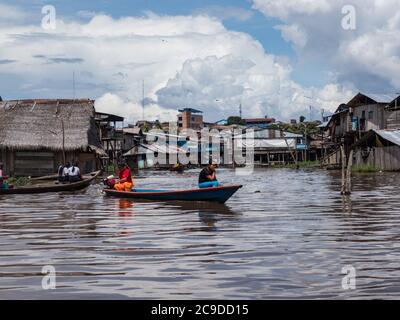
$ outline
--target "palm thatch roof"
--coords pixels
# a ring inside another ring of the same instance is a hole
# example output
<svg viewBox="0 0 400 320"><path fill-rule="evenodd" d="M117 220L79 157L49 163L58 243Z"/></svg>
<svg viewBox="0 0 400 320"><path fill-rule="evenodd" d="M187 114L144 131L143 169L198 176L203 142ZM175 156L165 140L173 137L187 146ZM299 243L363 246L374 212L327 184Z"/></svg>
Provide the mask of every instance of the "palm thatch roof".
<svg viewBox="0 0 400 320"><path fill-rule="evenodd" d="M81 150L83 151L92 150L99 154L104 154L95 121L95 116L94 101L87 99L71 100L63 99L38 99L36 100L9 100L0 102L0 148L7 148L17 150L34 150L47 149L55 151L59 151L63 150L63 136L64 138L64 147L66 151L74 151Z"/></svg>

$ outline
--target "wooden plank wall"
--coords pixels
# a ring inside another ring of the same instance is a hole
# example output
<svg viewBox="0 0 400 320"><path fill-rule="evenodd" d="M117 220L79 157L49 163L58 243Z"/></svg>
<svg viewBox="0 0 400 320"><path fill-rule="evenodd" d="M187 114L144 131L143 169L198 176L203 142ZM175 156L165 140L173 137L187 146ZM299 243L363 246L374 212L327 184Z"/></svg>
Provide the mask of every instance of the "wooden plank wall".
<svg viewBox="0 0 400 320"><path fill-rule="evenodd" d="M97 166L96 163L96 158L94 154L92 153L81 153L80 155L79 153L78 163L80 170L82 174L87 173L89 173L95 171Z"/></svg>
<svg viewBox="0 0 400 320"><path fill-rule="evenodd" d="M380 170L385 171L400 171L400 146L389 146L387 147L377 147L370 150L369 156L365 160L362 156L362 150L357 150L355 154L355 165L368 165L373 166Z"/></svg>
<svg viewBox="0 0 400 320"><path fill-rule="evenodd" d="M323 160L322 164L326 166L336 165L340 165L341 163L341 157L340 150L337 150L337 151L329 155Z"/></svg>
<svg viewBox="0 0 400 320"><path fill-rule="evenodd" d="M12 176L41 176L55 174L63 161L62 152L42 151L14 151L6 149L6 150L0 151L0 161L3 162L6 174ZM81 173L86 173L94 171L99 167L94 153L72 152L66 152L66 161L71 163L76 160L81 169Z"/></svg>
<svg viewBox="0 0 400 320"><path fill-rule="evenodd" d="M376 104L373 104L369 105L365 105L354 108L354 114L352 114L360 119L362 116L362 112L365 111L365 115L366 123L365 131L368 131L374 129L384 129L385 127L386 122L384 108L382 105ZM369 112L373 111L373 115L372 119L369 119Z"/></svg>
<svg viewBox="0 0 400 320"><path fill-rule="evenodd" d="M392 111L388 111L387 113L386 126L387 129L396 129L400 128L400 110L396 110Z"/></svg>
<svg viewBox="0 0 400 320"><path fill-rule="evenodd" d="M54 162L54 153L52 152L16 151L15 153L14 168L15 166L14 175L19 176L37 176L53 174L55 165Z"/></svg>

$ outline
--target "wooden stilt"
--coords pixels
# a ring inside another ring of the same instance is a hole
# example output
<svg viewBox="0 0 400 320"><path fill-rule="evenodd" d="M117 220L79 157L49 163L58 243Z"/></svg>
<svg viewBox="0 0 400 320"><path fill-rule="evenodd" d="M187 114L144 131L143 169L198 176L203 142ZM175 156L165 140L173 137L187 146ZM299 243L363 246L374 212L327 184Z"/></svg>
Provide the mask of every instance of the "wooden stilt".
<svg viewBox="0 0 400 320"><path fill-rule="evenodd" d="M345 168L346 164L346 160L344 148L343 146L340 146L341 155L342 173L341 189L341 193L342 195L345 194L346 176L346 172Z"/></svg>
<svg viewBox="0 0 400 320"><path fill-rule="evenodd" d="M351 180L351 174L352 170L353 158L354 150L351 150L350 153L348 161L346 176L346 182L345 193L346 195L350 195L351 193L351 187L352 189Z"/></svg>
<svg viewBox="0 0 400 320"><path fill-rule="evenodd" d="M298 169L299 168L298 163L297 155L293 152L292 151L286 138L284 133L281 129L280 133L282 138L283 137L284 138L286 145L291 156L295 164L296 169Z"/></svg>

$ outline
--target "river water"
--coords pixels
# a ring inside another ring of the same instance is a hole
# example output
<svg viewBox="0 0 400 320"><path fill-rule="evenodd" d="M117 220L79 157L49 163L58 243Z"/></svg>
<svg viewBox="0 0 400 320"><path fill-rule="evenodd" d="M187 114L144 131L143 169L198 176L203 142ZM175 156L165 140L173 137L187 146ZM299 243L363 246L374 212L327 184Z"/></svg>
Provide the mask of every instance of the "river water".
<svg viewBox="0 0 400 320"><path fill-rule="evenodd" d="M400 298L400 173L383 173L356 175L353 180L354 191L351 197L341 197L340 192L340 173L321 170L260 169L247 176L237 176L233 170L219 169L218 178L225 183L241 183L245 186L224 205L141 202L103 197L100 185L93 185L81 192L57 194L0 196L0 299L7 299L127 299L251 299L314 298L325 299ZM184 188L196 185L199 170L192 170L182 174L165 172L145 172L135 179L138 187L169 187ZM42 266L54 266L56 273L56 290L42 289ZM344 280L346 269L355 272L355 287L346 285L354 283Z"/></svg>

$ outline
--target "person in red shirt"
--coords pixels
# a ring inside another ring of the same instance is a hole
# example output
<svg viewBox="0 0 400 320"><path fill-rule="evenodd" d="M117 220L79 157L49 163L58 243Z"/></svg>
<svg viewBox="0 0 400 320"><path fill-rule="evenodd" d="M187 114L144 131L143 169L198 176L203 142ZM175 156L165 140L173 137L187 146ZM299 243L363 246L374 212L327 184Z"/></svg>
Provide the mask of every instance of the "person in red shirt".
<svg viewBox="0 0 400 320"><path fill-rule="evenodd" d="M131 174L131 171L129 167L126 163L127 162L120 162L118 166L119 166L119 182L114 185L114 189L118 191L129 191L133 188L134 184Z"/></svg>

